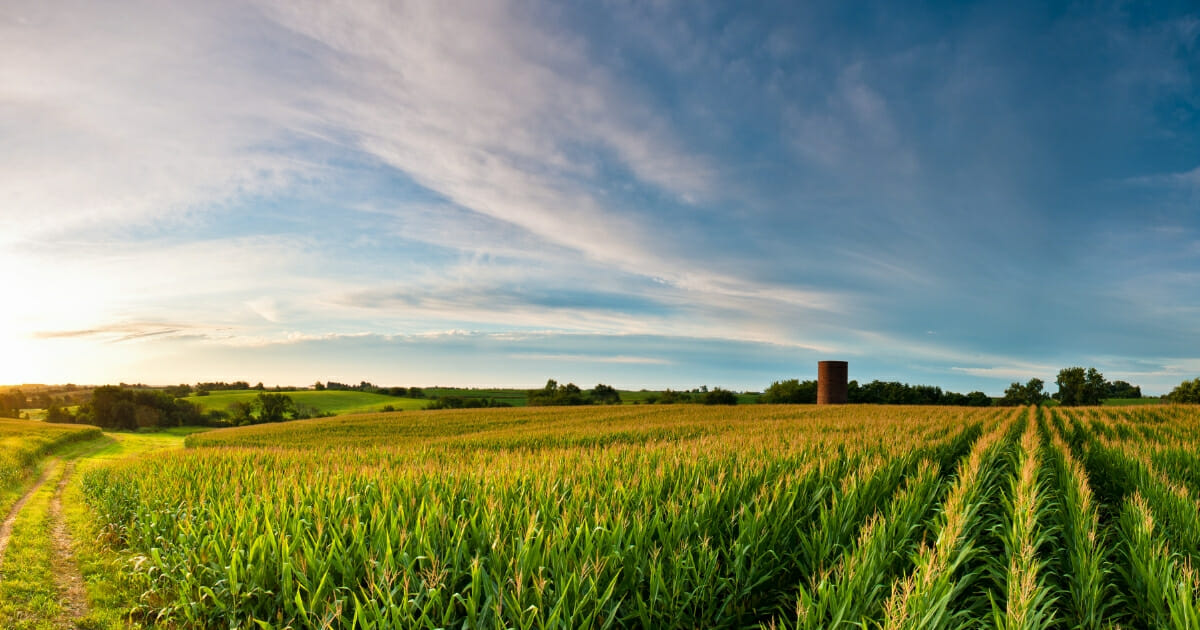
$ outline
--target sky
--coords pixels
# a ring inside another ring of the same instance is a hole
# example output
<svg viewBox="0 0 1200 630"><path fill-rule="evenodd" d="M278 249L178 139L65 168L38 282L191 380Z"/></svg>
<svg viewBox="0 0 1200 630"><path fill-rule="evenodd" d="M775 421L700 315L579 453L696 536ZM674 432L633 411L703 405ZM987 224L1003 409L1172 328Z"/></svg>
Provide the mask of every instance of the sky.
<svg viewBox="0 0 1200 630"><path fill-rule="evenodd" d="M1158 394L1200 374L1200 12L1194 3L888 2L669 2L137 1L0 2L0 355L0 383L170 383L229 380L301 385L324 379L392 385L541 386L549 377L586 386L763 389L776 379L815 379L817 360L847 360L852 380L899 380L999 395L1010 382L1041 378L1052 385L1059 368L1083 364Z"/></svg>

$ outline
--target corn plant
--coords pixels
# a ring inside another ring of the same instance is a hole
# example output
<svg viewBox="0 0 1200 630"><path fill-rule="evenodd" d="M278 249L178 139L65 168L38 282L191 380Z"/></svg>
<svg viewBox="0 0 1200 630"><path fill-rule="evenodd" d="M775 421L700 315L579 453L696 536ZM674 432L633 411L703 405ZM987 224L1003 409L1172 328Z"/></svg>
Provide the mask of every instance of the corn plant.
<svg viewBox="0 0 1200 630"><path fill-rule="evenodd" d="M1004 544L1007 566L1002 569L1003 603L991 596L993 622L997 627L1010 630L1048 627L1053 622L1053 606L1056 596L1048 585L1044 573L1047 561L1040 552L1052 539L1047 519L1046 483L1041 474L1040 443L1035 422L1028 422L1022 438L1008 494L1004 498L1006 517L999 535Z"/></svg>
<svg viewBox="0 0 1200 630"><path fill-rule="evenodd" d="M141 617L184 628L616 628L879 627L896 628L1165 626L1194 624L1196 500L1184 473L1200 439L1200 414L1192 407L1165 407L1145 411L1000 409L858 406L743 406L732 408L638 406L621 408L472 410L355 416L218 431L189 437L187 450L91 468L81 475L84 493L110 544L130 559L129 573L146 591L136 604Z"/></svg>
<svg viewBox="0 0 1200 630"><path fill-rule="evenodd" d="M1167 546L1155 533L1155 520L1147 502L1140 493L1135 493L1123 508L1119 524L1124 560L1121 571L1128 586L1136 621L1143 627L1189 629L1200 627L1200 604L1196 596L1200 591L1200 581L1189 563L1180 566L1178 556L1170 552Z"/></svg>
<svg viewBox="0 0 1200 630"><path fill-rule="evenodd" d="M837 566L813 575L810 585L801 585L796 602L796 628L826 628L859 625L877 616L884 599L889 578L902 568L916 546L940 487L937 465L925 464L910 478L904 490L893 498L886 511L873 515L863 528L856 545L844 552Z"/></svg>
<svg viewBox="0 0 1200 630"><path fill-rule="evenodd" d="M891 595L885 605L886 614L882 625L889 629L953 628L965 625L968 621L965 611L952 611L953 602L979 577L979 571L964 571L979 550L975 542L982 524L980 513L995 490L998 468L995 461L999 454L999 444L1008 427L1001 425L978 441L959 467L957 476L938 515L933 543L922 546L915 561L915 568L908 576L894 583Z"/></svg>
<svg viewBox="0 0 1200 630"><path fill-rule="evenodd" d="M1112 566L1106 557L1104 536L1099 524L1098 515L1086 473L1081 465L1072 455L1069 447L1058 431L1053 431L1049 459L1058 494L1062 498L1058 512L1060 529L1062 536L1064 561L1062 567L1066 593L1067 623L1074 628L1102 628L1108 624L1107 610L1112 606L1114 595L1109 575Z"/></svg>

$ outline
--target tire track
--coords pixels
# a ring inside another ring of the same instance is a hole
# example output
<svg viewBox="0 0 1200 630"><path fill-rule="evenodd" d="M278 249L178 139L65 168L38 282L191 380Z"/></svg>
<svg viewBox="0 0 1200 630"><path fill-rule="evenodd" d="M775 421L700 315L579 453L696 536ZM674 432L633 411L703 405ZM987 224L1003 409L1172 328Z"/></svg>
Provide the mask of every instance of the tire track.
<svg viewBox="0 0 1200 630"><path fill-rule="evenodd" d="M66 466L59 480L50 505L51 530L55 551L53 565L60 597L61 612L59 622L59 627L67 628L74 627L73 621L88 614L88 596L80 570L74 559L72 548L72 537L68 529L63 512L62 498L75 467L75 461L70 461Z"/></svg>
<svg viewBox="0 0 1200 630"><path fill-rule="evenodd" d="M48 462L39 478L12 507L0 527L0 571L2 571L5 554L16 520L24 506L28 501L47 481L57 468L58 463L56 459Z"/></svg>

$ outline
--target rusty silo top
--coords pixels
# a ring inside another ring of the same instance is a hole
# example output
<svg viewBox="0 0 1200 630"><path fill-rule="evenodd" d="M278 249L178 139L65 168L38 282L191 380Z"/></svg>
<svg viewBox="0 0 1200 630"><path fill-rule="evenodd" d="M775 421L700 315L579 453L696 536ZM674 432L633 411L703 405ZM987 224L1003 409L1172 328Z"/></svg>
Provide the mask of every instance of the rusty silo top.
<svg viewBox="0 0 1200 630"><path fill-rule="evenodd" d="M844 361L819 361L818 366L817 404L821 405L830 404L847 404L848 392L848 363Z"/></svg>

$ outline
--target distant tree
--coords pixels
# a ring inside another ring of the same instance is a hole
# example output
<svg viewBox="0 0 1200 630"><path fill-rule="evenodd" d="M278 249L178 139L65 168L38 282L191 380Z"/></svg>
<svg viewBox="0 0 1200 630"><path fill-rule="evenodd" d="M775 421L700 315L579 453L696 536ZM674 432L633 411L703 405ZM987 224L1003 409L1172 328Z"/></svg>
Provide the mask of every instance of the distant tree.
<svg viewBox="0 0 1200 630"><path fill-rule="evenodd" d="M591 401L596 404L621 404L621 399L620 394L614 387L603 384L597 384L589 394Z"/></svg>
<svg viewBox="0 0 1200 630"><path fill-rule="evenodd" d="M1014 381L1004 392L1004 398L1000 401L1001 405L1007 406L1030 405L1041 405L1049 398L1044 392L1044 383L1041 379L1033 378L1023 385Z"/></svg>
<svg viewBox="0 0 1200 630"><path fill-rule="evenodd" d="M301 403L294 403L292 414L292 419L304 419L325 417L332 414L324 413L318 408L314 406ZM394 409L386 409L385 407L384 411L394 411Z"/></svg>
<svg viewBox="0 0 1200 630"><path fill-rule="evenodd" d="M75 418L66 410L51 401L47 408L47 412L46 421L52 423L71 423L75 422Z"/></svg>
<svg viewBox="0 0 1200 630"><path fill-rule="evenodd" d="M21 409L25 408L27 404L27 399L24 393L19 389L13 389L0 396L0 416L16 418L20 416Z"/></svg>
<svg viewBox="0 0 1200 630"><path fill-rule="evenodd" d="M988 395L980 391L974 391L967 394L965 405L976 407L984 407L991 406L993 401Z"/></svg>
<svg viewBox="0 0 1200 630"><path fill-rule="evenodd" d="M251 402L245 401L234 401L227 406L227 411L230 423L236 426L242 426L254 423L254 406Z"/></svg>
<svg viewBox="0 0 1200 630"><path fill-rule="evenodd" d="M293 401L288 395L277 393L259 393L256 399L258 414L258 420L263 423L283 421L289 413L293 413L296 409Z"/></svg>
<svg viewBox="0 0 1200 630"><path fill-rule="evenodd" d="M1184 381L1163 398L1164 400L1175 403L1190 404L1200 404L1200 378L1188 381Z"/></svg>
<svg viewBox="0 0 1200 630"><path fill-rule="evenodd" d="M565 385L560 385L553 379L549 379L545 387L539 390L528 390L527 395L527 405L532 406L558 406L581 405L589 403L581 389L571 382Z"/></svg>
<svg viewBox="0 0 1200 630"><path fill-rule="evenodd" d="M667 388L669 389L664 390L657 400L657 404L674 404L691 402L691 397L688 393L674 390Z"/></svg>
<svg viewBox="0 0 1200 630"><path fill-rule="evenodd" d="M252 388L259 391L263 391L266 389L263 383L260 381Z"/></svg>
<svg viewBox="0 0 1200 630"><path fill-rule="evenodd" d="M1093 367L1085 369L1081 367L1071 367L1060 370L1057 378L1058 392L1055 396L1060 403L1066 406L1089 405L1098 405L1107 392L1108 385L1102 374Z"/></svg>
<svg viewBox="0 0 1200 630"><path fill-rule="evenodd" d="M1117 380L1107 384L1106 398L1135 399L1142 398L1142 393L1140 387L1121 380Z"/></svg>
<svg viewBox="0 0 1200 630"><path fill-rule="evenodd" d="M166 393L176 398L184 398L190 395L193 390L192 386L187 384L181 384L176 386L172 386L165 388Z"/></svg>
<svg viewBox="0 0 1200 630"><path fill-rule="evenodd" d="M323 391L327 388L326 387L321 381L316 381L313 386L313 389L317 391Z"/></svg>
<svg viewBox="0 0 1200 630"><path fill-rule="evenodd" d="M704 405L737 405L738 399L736 393L715 386L714 388L702 394L701 399Z"/></svg>
<svg viewBox="0 0 1200 630"><path fill-rule="evenodd" d="M783 381L774 381L757 401L766 404L815 404L817 397L817 382L809 380L801 382L797 378Z"/></svg>
<svg viewBox="0 0 1200 630"><path fill-rule="evenodd" d="M422 388L418 387L410 387L408 390L408 397L417 399L424 398L425 394Z"/></svg>

